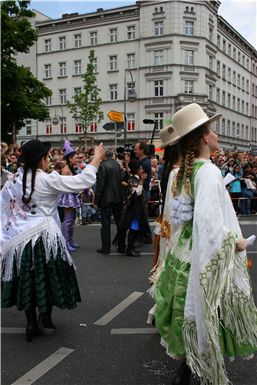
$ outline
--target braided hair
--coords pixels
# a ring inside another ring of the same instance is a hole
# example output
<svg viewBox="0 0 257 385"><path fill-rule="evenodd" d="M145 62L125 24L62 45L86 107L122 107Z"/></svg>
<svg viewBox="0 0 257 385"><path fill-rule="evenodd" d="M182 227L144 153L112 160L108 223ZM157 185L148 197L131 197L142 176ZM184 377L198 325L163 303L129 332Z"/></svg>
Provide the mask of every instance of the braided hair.
<svg viewBox="0 0 257 385"><path fill-rule="evenodd" d="M40 159L35 160L37 161L32 161L28 163L24 163L23 167L24 171L22 180L22 184L23 192L22 199L23 203L28 204L31 200L32 195L34 190L36 174L39 164L42 158ZM27 174L30 169L32 173L31 182L31 188L29 196L26 195L27 175ZM47 154L42 157L44 158L48 157L47 156Z"/></svg>
<svg viewBox="0 0 257 385"><path fill-rule="evenodd" d="M169 176L170 173L174 166L177 162L179 158L180 154L180 145L178 142L176 145L170 146L165 147L163 160L164 158L164 167L161 182L161 188L163 200L165 200L166 193Z"/></svg>
<svg viewBox="0 0 257 385"><path fill-rule="evenodd" d="M201 147L201 139L203 135L209 133L208 125L205 124L188 134L180 140L182 161L177 175L176 182L174 184L173 191L174 195L178 195L179 193L183 192L187 195L191 195L192 191L191 186L191 177L193 166L194 159L200 155Z"/></svg>

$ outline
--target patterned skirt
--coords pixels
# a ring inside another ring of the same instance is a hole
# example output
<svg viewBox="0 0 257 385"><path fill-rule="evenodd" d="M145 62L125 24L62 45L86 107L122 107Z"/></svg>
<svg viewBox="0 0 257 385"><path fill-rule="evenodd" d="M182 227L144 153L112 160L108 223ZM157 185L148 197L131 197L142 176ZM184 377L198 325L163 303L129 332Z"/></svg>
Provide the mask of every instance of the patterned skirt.
<svg viewBox="0 0 257 385"><path fill-rule="evenodd" d="M156 309L155 318L156 327L161 335L162 340L162 344L166 349L167 354L174 358L185 358L186 354L183 341L183 330L184 312L189 274L191 265L187 262L180 261L173 253L166 258L165 267L156 285L155 292ZM220 327L219 331L220 345L224 356L232 357L239 356L249 356L257 350L255 347L245 344L238 344L229 330L224 327L222 320L220 320ZM216 310L219 314L219 309Z"/></svg>
<svg viewBox="0 0 257 385"><path fill-rule="evenodd" d="M59 199L58 206L66 208L77 208L81 207L81 201L79 195L76 193L65 193L67 194L62 194Z"/></svg>
<svg viewBox="0 0 257 385"><path fill-rule="evenodd" d="M18 310L23 311L38 307L39 312L46 312L50 306L56 306L61 309L71 309L76 307L77 302L81 302L81 299L78 284L73 266L61 258L61 250L58 250L56 258L51 257L48 263L46 263L45 249L41 238L39 238L33 249L30 241L22 252L19 276L17 273L16 263L14 261L12 281L1 281L1 303L3 308L16 306Z"/></svg>

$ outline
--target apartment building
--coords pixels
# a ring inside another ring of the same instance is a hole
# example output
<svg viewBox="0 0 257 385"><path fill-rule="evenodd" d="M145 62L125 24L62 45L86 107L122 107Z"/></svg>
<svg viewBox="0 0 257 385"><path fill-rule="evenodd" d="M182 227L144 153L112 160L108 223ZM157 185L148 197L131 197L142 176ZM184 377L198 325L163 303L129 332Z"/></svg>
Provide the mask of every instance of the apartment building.
<svg viewBox="0 0 257 385"><path fill-rule="evenodd" d="M257 143L257 51L223 18L218 14L220 1L198 1L169 0L165 1L138 1L132 5L106 10L101 8L92 13L84 14L64 14L61 19L52 19L40 16L34 23L39 36L35 46L25 55L19 55L19 63L30 63L32 72L54 92L46 102L49 108L50 118L44 122L28 121L26 127L20 131L19 140L25 140L32 136L55 143L61 143L64 137L68 137L73 143L77 143L83 135L79 122L73 119L66 104L82 89L82 74L85 73L89 51L93 49L95 53L94 67L103 102L102 108L105 118L100 124L93 120L86 135L98 142L114 143L114 133L103 129L103 124L109 121L107 113L111 110L127 113L127 142L134 142L139 139L150 139L153 126L143 123L143 119L154 119L158 124L158 129L162 128L179 108L191 102L198 102L210 116L219 111L224 115L217 125L221 147L248 150ZM131 103L128 96L131 90L136 91L136 99ZM122 144L123 134L119 139Z"/></svg>

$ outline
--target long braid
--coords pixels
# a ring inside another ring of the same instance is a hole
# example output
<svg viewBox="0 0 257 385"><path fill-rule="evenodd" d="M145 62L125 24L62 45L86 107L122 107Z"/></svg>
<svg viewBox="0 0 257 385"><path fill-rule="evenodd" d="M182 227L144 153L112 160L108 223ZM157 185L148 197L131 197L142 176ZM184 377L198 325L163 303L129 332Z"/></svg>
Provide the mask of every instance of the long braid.
<svg viewBox="0 0 257 385"><path fill-rule="evenodd" d="M31 201L31 197L33 193L34 189L36 174L38 168L39 162L40 161L38 161L28 164L24 164L24 170L22 182L23 190L23 194L22 199L23 203L27 204ZM26 195L27 174L30 169L32 173L31 180L31 186L30 193L28 197Z"/></svg>
<svg viewBox="0 0 257 385"><path fill-rule="evenodd" d="M178 171L177 176L174 181L173 183L172 190L174 196L178 195L179 190L178 192L180 186L181 186L183 180L185 168L185 159L183 156L182 159L180 167Z"/></svg>
<svg viewBox="0 0 257 385"><path fill-rule="evenodd" d="M195 158L195 152L192 150L188 150L185 157L185 178L183 188L184 186L184 190L187 195L191 195L191 175L193 167L193 162Z"/></svg>

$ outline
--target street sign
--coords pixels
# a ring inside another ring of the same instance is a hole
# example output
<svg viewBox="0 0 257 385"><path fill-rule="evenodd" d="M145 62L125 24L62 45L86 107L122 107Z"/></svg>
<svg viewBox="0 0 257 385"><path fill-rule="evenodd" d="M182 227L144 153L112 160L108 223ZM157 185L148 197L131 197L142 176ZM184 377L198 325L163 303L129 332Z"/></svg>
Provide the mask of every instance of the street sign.
<svg viewBox="0 0 257 385"><path fill-rule="evenodd" d="M109 119L118 123L122 123L124 120L124 114L121 112L113 111L111 111L107 113L107 115L109 118Z"/></svg>
<svg viewBox="0 0 257 385"><path fill-rule="evenodd" d="M124 128L124 127L123 123L108 122L103 125L103 128L107 131L114 131L115 129L120 130Z"/></svg>

